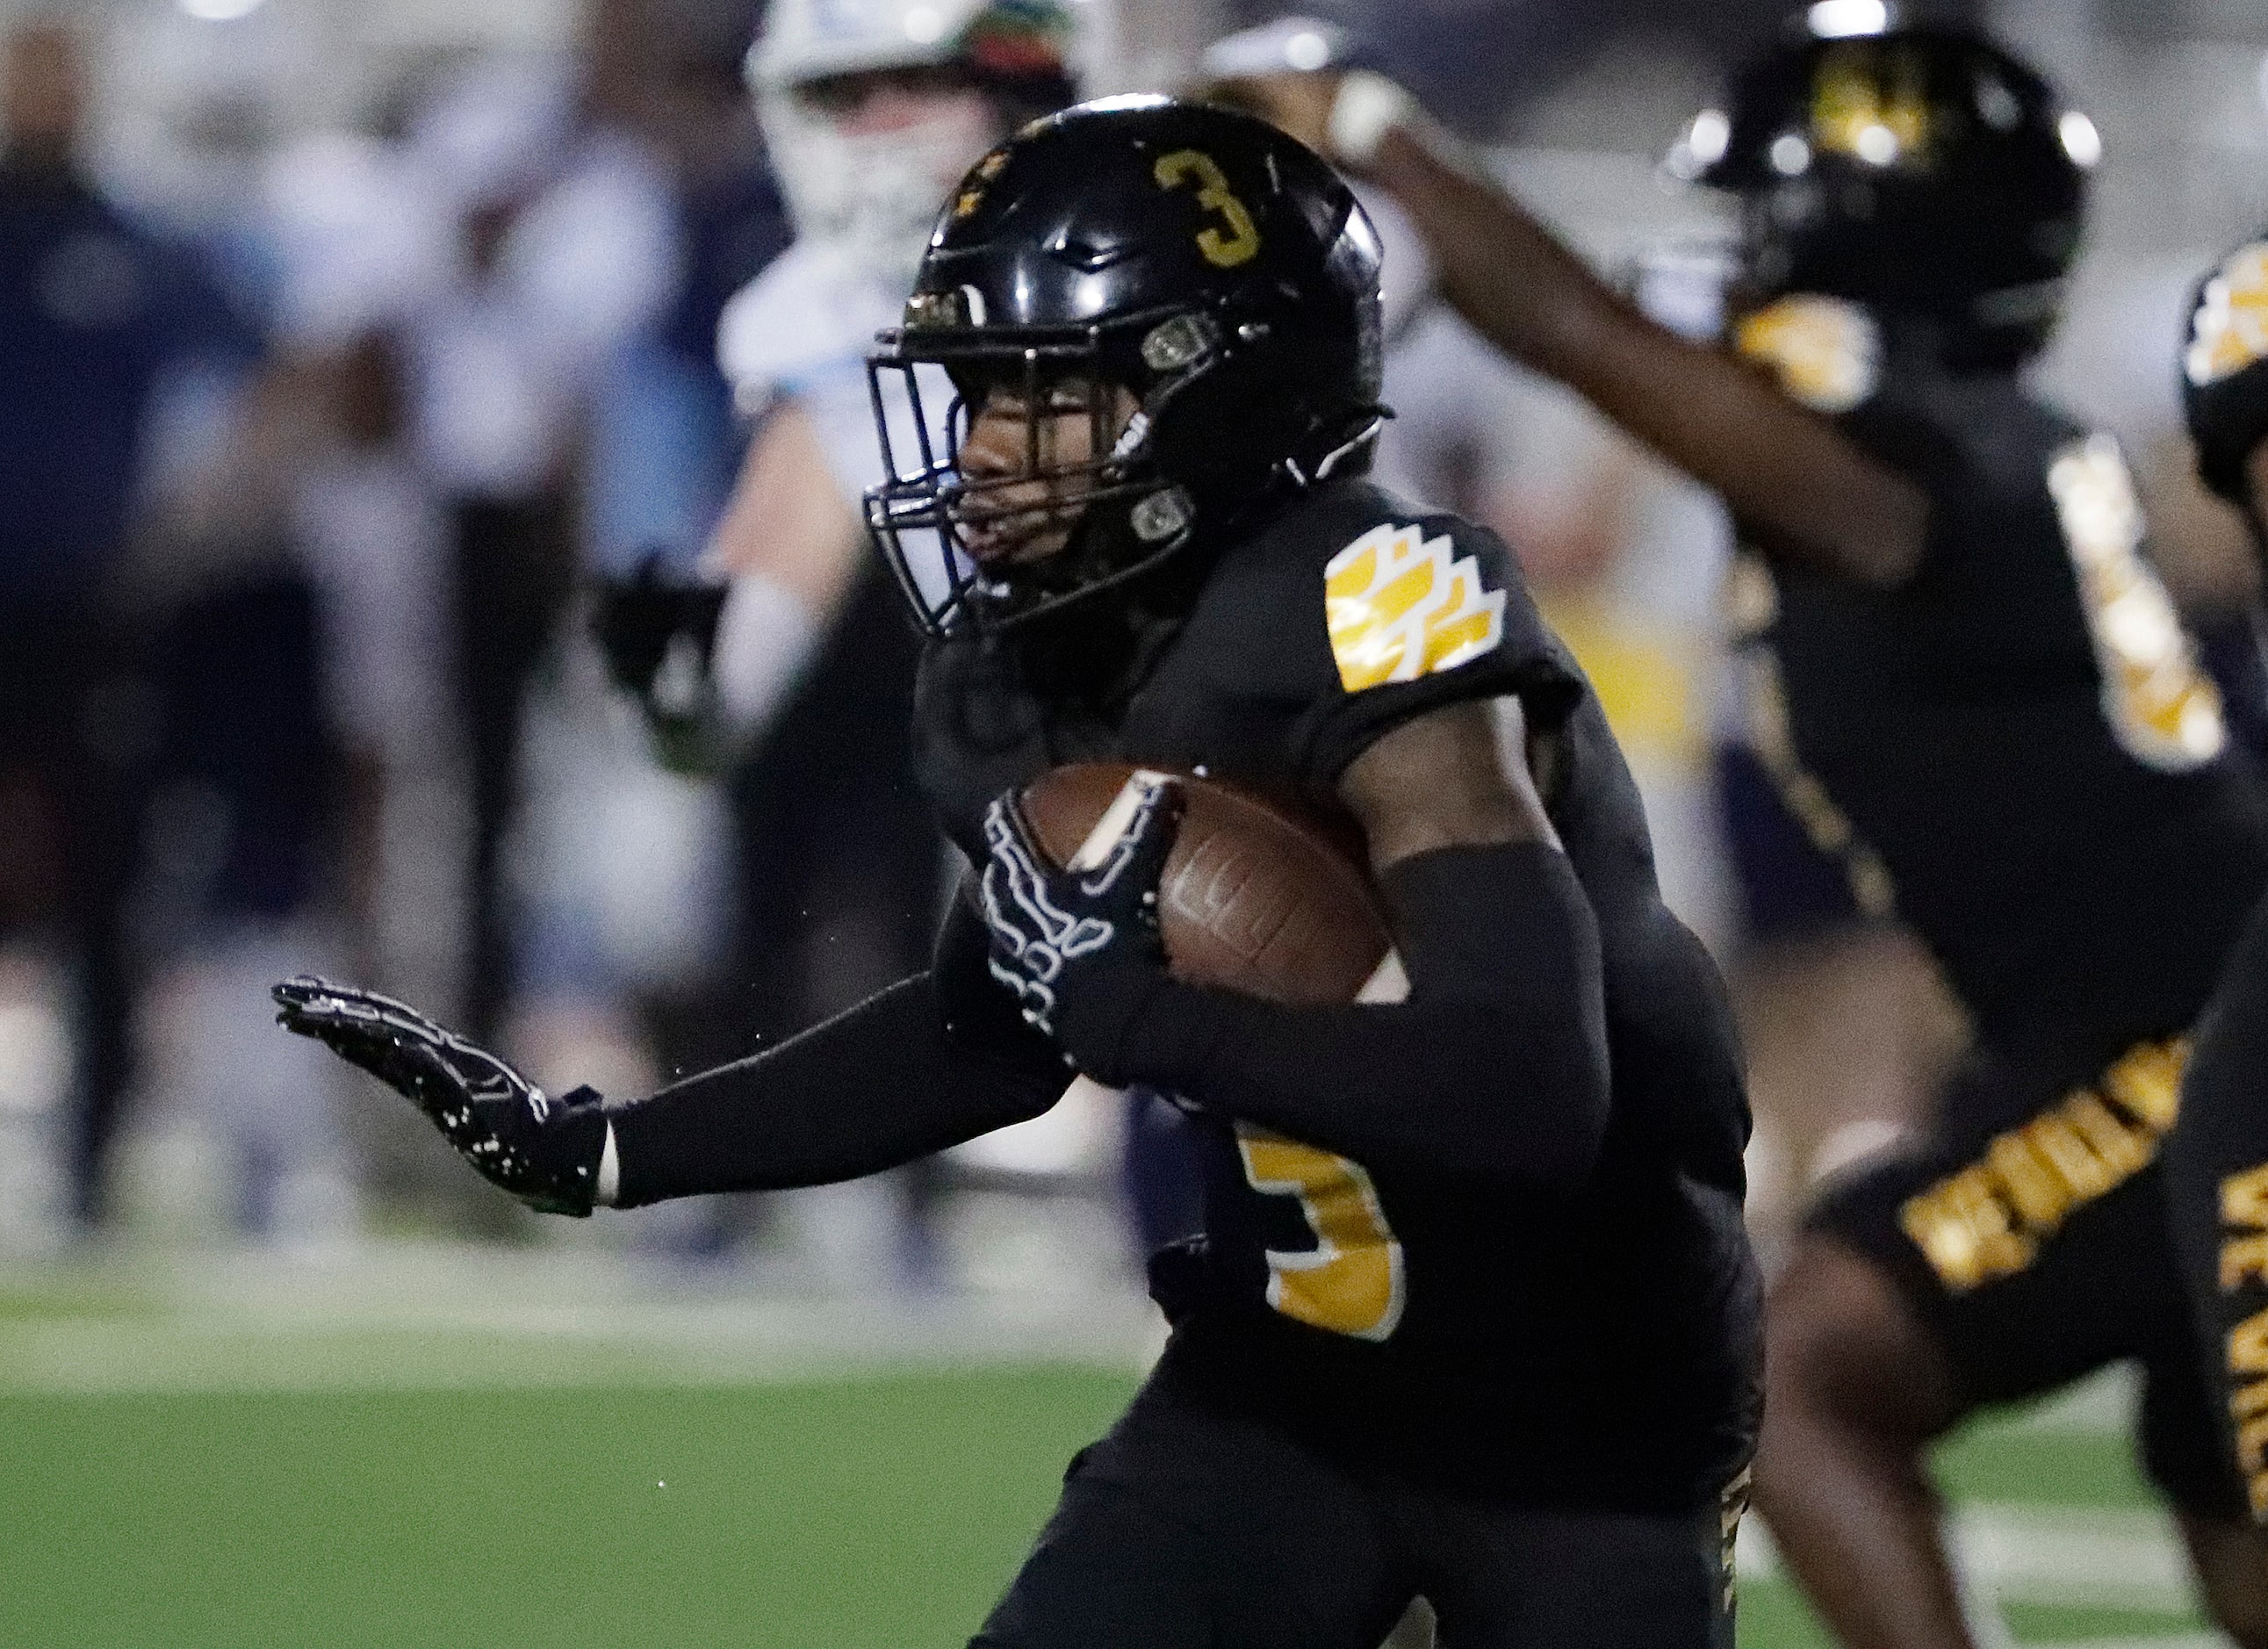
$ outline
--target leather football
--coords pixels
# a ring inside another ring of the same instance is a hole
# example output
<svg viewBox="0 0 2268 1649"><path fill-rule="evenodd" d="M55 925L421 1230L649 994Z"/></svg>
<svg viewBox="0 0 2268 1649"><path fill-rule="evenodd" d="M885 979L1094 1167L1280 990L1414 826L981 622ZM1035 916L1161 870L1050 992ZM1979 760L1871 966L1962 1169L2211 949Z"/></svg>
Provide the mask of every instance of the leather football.
<svg viewBox="0 0 2268 1649"><path fill-rule="evenodd" d="M1184 773L1168 773L1181 786L1184 806L1177 835L1160 881L1160 928L1172 972L1190 983L1228 988L1287 1003L1322 1005L1351 1001L1369 984L1377 997L1392 941L1371 882L1350 841L1237 786ZM1123 763L1083 763L1056 769L1035 779L1020 796L1020 808L1036 843L1057 866L1096 862L1122 832L1140 792L1127 782L1140 769Z"/></svg>

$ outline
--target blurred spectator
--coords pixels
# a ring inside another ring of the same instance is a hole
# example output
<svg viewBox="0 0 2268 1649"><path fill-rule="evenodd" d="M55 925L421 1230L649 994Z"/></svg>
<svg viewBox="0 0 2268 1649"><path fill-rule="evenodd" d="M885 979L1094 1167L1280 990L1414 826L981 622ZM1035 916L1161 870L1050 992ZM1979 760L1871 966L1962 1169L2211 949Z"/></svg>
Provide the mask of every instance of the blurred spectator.
<svg viewBox="0 0 2268 1649"><path fill-rule="evenodd" d="M498 54L474 62L442 87L412 122L411 159L452 202L456 241L443 285L405 319L412 439L422 471L441 495L452 522L455 685L467 739L473 807L465 1018L474 1034L491 1037L511 992L515 958L501 852L518 797L526 694L553 640L573 583L576 555L571 512L583 431L599 372L666 298L675 277L676 242L666 180L641 145L591 121L572 75L563 63Z"/></svg>
<svg viewBox="0 0 2268 1649"><path fill-rule="evenodd" d="M189 260L131 224L90 182L81 162L87 70L79 38L60 21L22 24L0 46L5 151L0 157L0 836L11 844L0 874L0 928L53 924L72 963L76 1054L70 1161L71 1214L87 1226L104 1217L107 1156L130 1074L135 978L126 919L154 716L122 635L114 587L145 465L144 429L162 374L202 348L247 345L242 328Z"/></svg>
<svg viewBox="0 0 2268 1649"><path fill-rule="evenodd" d="M327 964L332 836L337 776L316 589L291 538L280 456L256 447L210 477L233 492L233 508L186 512L154 524L147 545L166 580L163 607L152 614L148 671L158 714L137 936L156 964L146 1030L156 1061L151 1083L225 1155L219 1165L238 1228L254 1235L331 1235L351 1225L353 1197L326 1071L276 1043L264 990L272 979Z"/></svg>
<svg viewBox="0 0 2268 1649"><path fill-rule="evenodd" d="M335 955L334 835L342 789L329 626L293 505L300 481L331 425L308 373L292 360L266 360L262 346L277 307L278 237L259 185L271 129L266 97L242 77L197 72L169 79L173 163L148 166L137 188L140 208L205 250L227 277L235 311L260 323L224 352L207 348L190 369L170 373L148 454L144 517L118 584L144 641L154 734L134 938L151 967L143 1020L151 1126L160 1141L197 1144L232 1223L248 1234L298 1240L339 1233L353 1225L357 1201L327 1071L269 1036L264 986L278 975L330 964Z"/></svg>

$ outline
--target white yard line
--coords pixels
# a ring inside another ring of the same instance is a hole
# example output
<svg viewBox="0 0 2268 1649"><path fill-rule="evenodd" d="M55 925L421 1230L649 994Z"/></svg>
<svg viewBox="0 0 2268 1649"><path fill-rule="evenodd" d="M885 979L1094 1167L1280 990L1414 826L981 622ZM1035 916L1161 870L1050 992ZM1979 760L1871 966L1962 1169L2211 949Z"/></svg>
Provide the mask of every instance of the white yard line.
<svg viewBox="0 0 2268 1649"><path fill-rule="evenodd" d="M706 1324L593 1314L541 1321L313 1320L291 1325L241 1321L83 1321L0 1325L0 1392L49 1393L404 1389L662 1384L732 1385L901 1370L1064 1363L1138 1373L1145 1344L1141 1325L1104 1320L1007 1321L976 1313L919 1326L902 1320L798 1321L792 1315Z"/></svg>
<svg viewBox="0 0 2268 1649"><path fill-rule="evenodd" d="M734 1384L889 1370L1060 1362L1138 1372L1162 1336L1155 1311L1130 1288L1095 1294L918 1293L836 1298L756 1290L738 1276L669 1270L601 1255L406 1243L357 1252L328 1263L290 1263L266 1256L195 1255L38 1278L62 1300L85 1291L86 1310L0 1318L0 1392L274 1391L630 1384Z"/></svg>
<svg viewBox="0 0 2268 1649"><path fill-rule="evenodd" d="M2186 1558L2162 1516L2153 1511L2118 1511L1986 1504L1963 1506L1955 1515L1955 1537L1964 1571L1980 1586L2000 1601L2169 1612L2185 1610L2192 1600Z"/></svg>
<svg viewBox="0 0 2268 1649"><path fill-rule="evenodd" d="M1982 1594L1999 1601L2180 1614L2194 1606L2185 1558L2164 1517L2153 1511L2073 1508L2009 1504L1975 1504L1959 1509L1953 1535L1963 1572ZM1781 1567L1768 1535L1757 1520L1750 1518L1742 1527L1738 1556L1742 1576L1759 1579L1780 1578ZM2226 1649L2222 1640L2209 1634L2085 1642L2088 1649Z"/></svg>
<svg viewBox="0 0 2268 1649"><path fill-rule="evenodd" d="M2009 1431L2074 1433L2092 1435L2124 1435L2133 1424L2139 1377L2132 1366L2121 1365L2106 1369L2045 1400L2017 1419L2000 1423Z"/></svg>

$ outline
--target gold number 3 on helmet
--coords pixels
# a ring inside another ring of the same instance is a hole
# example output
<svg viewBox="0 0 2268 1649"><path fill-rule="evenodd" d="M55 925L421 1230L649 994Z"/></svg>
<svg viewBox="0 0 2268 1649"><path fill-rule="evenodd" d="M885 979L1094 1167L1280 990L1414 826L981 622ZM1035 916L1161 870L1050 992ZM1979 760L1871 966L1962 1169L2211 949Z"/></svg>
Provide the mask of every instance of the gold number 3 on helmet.
<svg viewBox="0 0 2268 1649"><path fill-rule="evenodd" d="M1197 202L1203 209L1219 213L1229 227L1226 237L1215 227L1206 227L1196 238L1200 252L1208 261L1222 269L1234 268L1251 259L1259 251L1262 239L1247 208L1232 189L1226 177L1212 157L1196 150L1179 150L1160 158L1153 170L1159 187L1171 191L1194 180L1197 186Z"/></svg>

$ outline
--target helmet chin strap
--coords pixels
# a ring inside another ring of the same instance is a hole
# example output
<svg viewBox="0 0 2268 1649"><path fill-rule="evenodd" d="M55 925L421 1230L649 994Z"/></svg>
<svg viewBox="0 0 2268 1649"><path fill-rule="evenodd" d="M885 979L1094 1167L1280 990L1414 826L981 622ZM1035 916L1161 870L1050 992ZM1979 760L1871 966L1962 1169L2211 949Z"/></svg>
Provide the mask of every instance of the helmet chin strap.
<svg viewBox="0 0 2268 1649"><path fill-rule="evenodd" d="M1347 462L1374 446L1386 422L1392 416L1391 409L1380 408L1366 417L1353 433L1327 452L1314 468L1314 483L1319 483L1328 480Z"/></svg>

